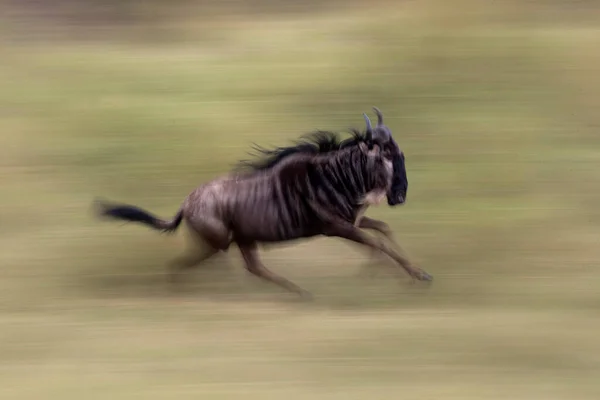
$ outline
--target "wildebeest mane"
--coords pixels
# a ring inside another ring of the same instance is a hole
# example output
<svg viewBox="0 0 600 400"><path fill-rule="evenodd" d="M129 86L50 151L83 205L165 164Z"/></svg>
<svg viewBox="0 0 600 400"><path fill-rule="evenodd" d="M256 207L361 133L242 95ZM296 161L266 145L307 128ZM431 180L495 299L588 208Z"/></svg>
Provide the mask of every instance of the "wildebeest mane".
<svg viewBox="0 0 600 400"><path fill-rule="evenodd" d="M366 141L366 134L355 129L350 129L352 137L342 139L338 133L320 130L307 134L303 135L301 139L296 141L294 145L282 147L277 147L270 149L254 144L253 148L256 160L243 160L236 165L236 169L266 170L271 168L289 156L296 154L320 154L332 152L353 145Z"/></svg>

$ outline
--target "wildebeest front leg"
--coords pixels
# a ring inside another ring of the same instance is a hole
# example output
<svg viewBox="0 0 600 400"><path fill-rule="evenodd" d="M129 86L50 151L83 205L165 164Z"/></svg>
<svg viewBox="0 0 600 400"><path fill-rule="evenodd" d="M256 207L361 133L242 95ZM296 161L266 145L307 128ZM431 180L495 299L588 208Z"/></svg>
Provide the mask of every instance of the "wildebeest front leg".
<svg viewBox="0 0 600 400"><path fill-rule="evenodd" d="M378 241L372 237L366 234L357 227L353 225L345 223L333 223L325 230L325 235L330 236L334 236L344 238L359 243L378 250L388 255L400 265L412 277L424 281L432 281L433 277L426 272L412 265L412 263L393 249L386 243L382 241Z"/></svg>
<svg viewBox="0 0 600 400"><path fill-rule="evenodd" d="M263 279L279 285L287 290L298 294L306 298L312 298L311 294L307 291L301 288L290 281L274 273L265 267L258 255L257 247L255 243L244 245L238 245L245 262L247 270L253 274Z"/></svg>
<svg viewBox="0 0 600 400"><path fill-rule="evenodd" d="M363 216L359 221L357 226L362 229L366 229L373 230L381 234L392 244L400 250L401 250L394 237L393 233L388 224L382 221ZM371 259L379 259L379 261L387 261L384 255L378 249L370 247L371 253L370 255ZM375 276L375 269L370 268L370 272L371 276ZM363 267L365 268L370 267L370 261Z"/></svg>
<svg viewBox="0 0 600 400"><path fill-rule="evenodd" d="M392 231L387 223L379 220L374 219L367 217L362 217L358 223L358 227L362 229L369 229L374 230L382 234L389 240L395 243Z"/></svg>

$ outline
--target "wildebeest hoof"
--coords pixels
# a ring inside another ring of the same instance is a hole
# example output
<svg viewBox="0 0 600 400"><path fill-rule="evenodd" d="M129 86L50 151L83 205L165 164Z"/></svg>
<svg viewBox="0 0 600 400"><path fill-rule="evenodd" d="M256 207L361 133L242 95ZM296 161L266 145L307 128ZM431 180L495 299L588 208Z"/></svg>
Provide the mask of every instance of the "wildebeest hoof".
<svg viewBox="0 0 600 400"><path fill-rule="evenodd" d="M419 279L419 280L428 282L432 282L433 280L433 276L422 270Z"/></svg>
<svg viewBox="0 0 600 400"><path fill-rule="evenodd" d="M314 296L309 292L305 290L303 290L299 292L299 294L300 298L305 301L312 301L314 300Z"/></svg>
<svg viewBox="0 0 600 400"><path fill-rule="evenodd" d="M418 270L411 274L411 283L414 284L416 280L428 282L432 282L433 281L433 277L431 275L426 272L422 270Z"/></svg>

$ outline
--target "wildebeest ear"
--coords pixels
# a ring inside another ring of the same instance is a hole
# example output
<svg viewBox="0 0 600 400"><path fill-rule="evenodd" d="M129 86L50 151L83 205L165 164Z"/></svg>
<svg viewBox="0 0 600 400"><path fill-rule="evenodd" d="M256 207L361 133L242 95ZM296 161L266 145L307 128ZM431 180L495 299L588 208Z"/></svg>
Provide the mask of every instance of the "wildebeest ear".
<svg viewBox="0 0 600 400"><path fill-rule="evenodd" d="M369 147L365 142L360 142L358 146L363 153L369 156L377 156L380 152L380 146L376 144L372 145L371 149L369 149Z"/></svg>
<svg viewBox="0 0 600 400"><path fill-rule="evenodd" d="M363 153L368 155L369 151L368 145L364 142L361 142L358 144L359 148Z"/></svg>
<svg viewBox="0 0 600 400"><path fill-rule="evenodd" d="M369 155L374 156L375 156L379 155L380 151L381 150L379 145L378 144L374 144L372 148L369 152Z"/></svg>

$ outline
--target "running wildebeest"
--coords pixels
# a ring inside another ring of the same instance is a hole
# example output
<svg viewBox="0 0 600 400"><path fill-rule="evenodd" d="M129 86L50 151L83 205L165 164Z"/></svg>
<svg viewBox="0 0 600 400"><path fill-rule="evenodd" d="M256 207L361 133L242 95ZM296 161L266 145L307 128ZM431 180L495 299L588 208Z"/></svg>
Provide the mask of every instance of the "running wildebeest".
<svg viewBox="0 0 600 400"><path fill-rule="evenodd" d="M362 244L393 259L414 279L431 282L432 276L415 266L387 243L365 233L361 228L379 231L393 243L391 231L385 222L364 217L367 207L380 203L385 196L390 206L405 203L408 185L403 153L393 139L389 128L383 124L383 115L374 107L379 121L374 129L365 113L366 129L364 133L354 130L351 139L339 140L336 134L320 131L293 146L269 150L259 149L267 158L261 162L243 162L251 171L237 171L225 177L217 178L198 187L190 193L171 220L163 220L138 207L125 204L113 204L98 200L97 205L102 216L145 224L157 230L172 232L177 229L184 218L193 232L209 245L209 251L195 256L182 257L171 263L172 275L197 265L220 251L227 251L233 242L238 245L248 271L264 279L303 296L311 297L310 293L266 268L258 256L258 244L279 242L318 236L337 237Z"/></svg>

